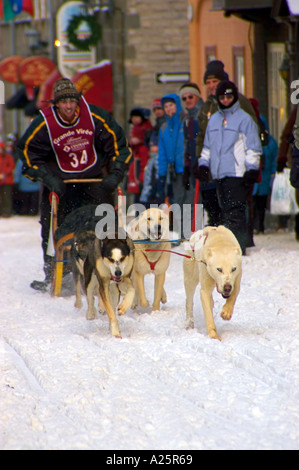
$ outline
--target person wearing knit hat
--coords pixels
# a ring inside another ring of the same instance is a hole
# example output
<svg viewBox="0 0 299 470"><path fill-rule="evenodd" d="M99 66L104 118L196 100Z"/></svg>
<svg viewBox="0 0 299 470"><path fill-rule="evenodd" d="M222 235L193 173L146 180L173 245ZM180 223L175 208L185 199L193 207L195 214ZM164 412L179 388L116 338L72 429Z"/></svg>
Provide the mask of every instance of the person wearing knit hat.
<svg viewBox="0 0 299 470"><path fill-rule="evenodd" d="M54 96L53 103L56 104L61 100L64 100L68 98L77 101L75 102L79 102L81 97L82 93L78 91L74 83L70 80L66 78L62 78L57 81L54 86Z"/></svg>
<svg viewBox="0 0 299 470"><path fill-rule="evenodd" d="M200 131L197 137L197 157L200 158L204 143L205 134L208 123L211 117L218 109L218 102L216 96L216 91L217 87L221 81L227 81L229 78L227 73L224 69L224 64L219 60L215 60L208 63L204 75L203 79L208 96L201 109L199 116L199 125ZM200 190L204 208L208 215L208 221L209 225L216 226L222 224L221 215L221 210L218 204L218 200L216 192L216 184L211 180L200 185ZM241 108L256 120L255 112L249 100L239 92L239 101ZM195 169L195 176L197 176L197 169Z"/></svg>
<svg viewBox="0 0 299 470"><path fill-rule="evenodd" d="M227 81L221 81L217 87L216 92L216 96L219 106L221 109L225 109L229 108L235 104L238 100L239 99L238 94L238 90L236 86L233 82Z"/></svg>
<svg viewBox="0 0 299 470"><path fill-rule="evenodd" d="M247 203L248 192L259 176L260 158L262 150L258 127L250 115L243 110L240 105L237 88L233 82L223 81L217 86L216 95L219 106L217 111L209 119L205 135L204 144L198 163L198 179L203 182L208 181L210 173L215 186L218 203L221 210L222 223L234 233L240 245L243 254L246 254L246 246L248 246Z"/></svg>
<svg viewBox="0 0 299 470"><path fill-rule="evenodd" d="M218 60L213 60L208 63L206 69L204 76L204 83L206 84L208 79L216 79L220 81L227 80L228 80L228 75L224 70L224 65L222 61Z"/></svg>
<svg viewBox="0 0 299 470"><path fill-rule="evenodd" d="M87 103L72 81L66 78L61 78L55 84L52 105L40 110L39 116L34 119L19 141L17 146L20 158L23 163L23 174L32 180L41 182L43 186L40 205L42 246L43 252L45 281L32 281L31 287L45 292L51 282L53 254L48 251L49 230L51 223L51 207L49 199L50 192L54 192L59 198L58 227L70 212L85 205L107 203L114 207L115 192L128 169L132 159L132 153L123 130L111 115L105 110L97 106ZM74 179L76 183L66 184L70 179ZM97 182L85 181L91 179Z"/></svg>
<svg viewBox="0 0 299 470"><path fill-rule="evenodd" d="M152 109L153 111L158 108L161 108L162 110L161 99L159 98L155 98L152 103Z"/></svg>
<svg viewBox="0 0 299 470"><path fill-rule="evenodd" d="M181 114L181 119L183 123L184 145L184 162L183 183L186 190L190 192L189 196L192 206L192 211L191 215L193 220L194 203L198 203L198 201L194 201L195 193L195 179L193 173L193 168L197 166L196 143L196 138L200 131L198 117L203 104L200 90L197 84L193 82L185 82L180 88L179 93L181 100L183 111Z"/></svg>

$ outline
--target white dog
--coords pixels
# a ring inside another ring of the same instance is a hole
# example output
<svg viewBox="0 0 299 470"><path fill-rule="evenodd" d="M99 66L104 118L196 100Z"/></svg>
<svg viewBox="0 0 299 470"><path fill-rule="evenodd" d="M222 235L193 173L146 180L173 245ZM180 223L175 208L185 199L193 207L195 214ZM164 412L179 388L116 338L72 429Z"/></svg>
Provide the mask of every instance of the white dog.
<svg viewBox="0 0 299 470"><path fill-rule="evenodd" d="M213 299L212 294L215 287L226 301L222 309L221 317L225 320L230 320L232 316L234 307L240 288L240 284L242 272L242 253L238 242L232 232L223 226L217 227L205 227L203 231L195 232L190 239L190 246L186 253L191 258L184 258L184 281L186 296L186 312L187 328L194 328L193 311L193 299L195 290L198 283L200 283L200 295L206 323L207 331L211 338L221 339L217 333L215 324L213 318Z"/></svg>
<svg viewBox="0 0 299 470"><path fill-rule="evenodd" d="M135 243L135 257L133 273L133 281L135 288L136 295L135 300L135 307L139 303L141 307L148 307L149 303L145 295L144 280L144 275L152 273L155 277L155 288L154 295L153 310L160 310L160 302L166 303L167 299L166 293L164 289L165 275L169 265L171 244L167 241L162 240L169 240L169 216L163 211L156 208L151 208L141 213L143 214L129 223L127 230L128 235L134 240L145 240L145 243Z"/></svg>

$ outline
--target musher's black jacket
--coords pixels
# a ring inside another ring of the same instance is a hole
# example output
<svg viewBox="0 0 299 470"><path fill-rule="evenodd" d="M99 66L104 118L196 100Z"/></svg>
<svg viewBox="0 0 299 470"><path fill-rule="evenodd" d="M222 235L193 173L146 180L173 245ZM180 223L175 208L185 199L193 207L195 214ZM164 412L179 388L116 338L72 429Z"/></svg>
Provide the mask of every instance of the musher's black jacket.
<svg viewBox="0 0 299 470"><path fill-rule="evenodd" d="M98 158L96 164L83 172L77 173L68 173L61 170L57 163L48 132L46 123L42 115L35 118L18 143L18 153L24 165L24 174L31 179L38 179L38 169L44 165L55 175L62 179L89 178L100 178L106 176L110 169L113 171L114 162L118 167L122 167L124 171L128 168L132 158L132 153L123 130L111 116L108 112L92 104L88 104L95 125L94 140L94 145ZM65 122L61 123L65 126Z"/></svg>

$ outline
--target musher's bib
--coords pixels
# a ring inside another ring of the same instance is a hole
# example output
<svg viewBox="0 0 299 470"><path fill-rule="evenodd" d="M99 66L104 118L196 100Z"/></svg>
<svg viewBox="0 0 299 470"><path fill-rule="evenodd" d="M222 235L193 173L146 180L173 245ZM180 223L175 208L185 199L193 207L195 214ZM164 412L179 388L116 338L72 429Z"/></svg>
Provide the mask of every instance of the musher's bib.
<svg viewBox="0 0 299 470"><path fill-rule="evenodd" d="M64 172L69 173L80 173L92 167L97 161L97 155L93 144L94 136L94 123L88 105L82 96L80 102L80 114L77 123L73 126L63 126L58 120L54 110L54 106L40 110L41 114L44 116L50 138L51 144L54 151L59 168Z"/></svg>

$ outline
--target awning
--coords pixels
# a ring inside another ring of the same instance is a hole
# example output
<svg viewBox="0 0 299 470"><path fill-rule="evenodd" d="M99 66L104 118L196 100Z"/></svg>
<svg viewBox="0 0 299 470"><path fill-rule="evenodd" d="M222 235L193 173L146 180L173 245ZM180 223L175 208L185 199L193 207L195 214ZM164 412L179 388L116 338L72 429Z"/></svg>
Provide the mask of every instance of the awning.
<svg viewBox="0 0 299 470"><path fill-rule="evenodd" d="M273 0L213 0L212 10L232 10L236 11L241 10L255 9L268 8L272 8L273 4ZM298 0L292 0L295 2Z"/></svg>
<svg viewBox="0 0 299 470"><path fill-rule="evenodd" d="M219 11L224 10L226 15L234 15L239 17L245 20L255 22L261 22L271 19L271 11L273 6L274 0L213 0L212 11Z"/></svg>

